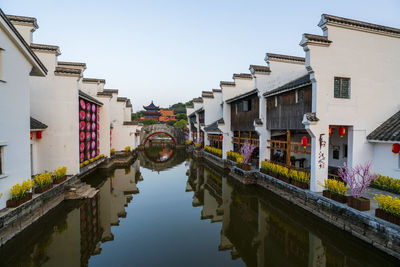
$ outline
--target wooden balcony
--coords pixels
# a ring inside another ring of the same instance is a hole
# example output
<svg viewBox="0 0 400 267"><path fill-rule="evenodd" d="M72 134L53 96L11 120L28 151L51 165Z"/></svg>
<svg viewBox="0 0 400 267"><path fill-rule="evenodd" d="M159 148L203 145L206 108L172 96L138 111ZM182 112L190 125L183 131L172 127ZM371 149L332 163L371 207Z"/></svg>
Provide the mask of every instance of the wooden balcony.
<svg viewBox="0 0 400 267"><path fill-rule="evenodd" d="M287 151L288 150L288 146L290 146L290 152L309 155L311 154L310 149L311 151L311 146L309 143L306 147L306 149L304 149L304 148L300 142L291 142L276 140L268 140L269 144L269 148L273 150Z"/></svg>
<svg viewBox="0 0 400 267"><path fill-rule="evenodd" d="M257 138L246 138L238 137L234 137L233 136L232 141L234 144L243 145L246 143L249 143L255 145L257 147L259 147L259 139Z"/></svg>

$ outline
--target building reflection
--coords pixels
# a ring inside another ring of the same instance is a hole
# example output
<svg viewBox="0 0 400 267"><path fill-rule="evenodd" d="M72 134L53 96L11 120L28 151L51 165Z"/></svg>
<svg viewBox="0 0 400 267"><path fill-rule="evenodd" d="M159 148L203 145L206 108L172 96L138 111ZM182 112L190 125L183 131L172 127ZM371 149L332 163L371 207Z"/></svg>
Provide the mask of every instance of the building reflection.
<svg viewBox="0 0 400 267"><path fill-rule="evenodd" d="M106 177L94 175L86 181L100 190L93 198L76 201L66 201L43 217L26 230L11 240L0 249L1 266L55 266L59 267L68 266L87 266L91 256L101 253L101 243L113 240L112 226L119 226L120 219L127 216L125 208L132 199L134 194L140 193L136 183L142 179L140 172L140 161L137 160L133 165L125 169L117 169Z"/></svg>
<svg viewBox="0 0 400 267"><path fill-rule="evenodd" d="M191 160L187 174L188 178L186 192L193 191L193 207L201 206L201 219L213 222L221 222L220 241L218 249L222 251L230 250L232 259L241 258L247 266L382 266L381 258L373 254L364 255L361 245L369 249L368 245L358 242L351 242L354 238L323 222L275 196L263 189L252 186L243 186L231 178L226 177L223 173L208 168Z"/></svg>

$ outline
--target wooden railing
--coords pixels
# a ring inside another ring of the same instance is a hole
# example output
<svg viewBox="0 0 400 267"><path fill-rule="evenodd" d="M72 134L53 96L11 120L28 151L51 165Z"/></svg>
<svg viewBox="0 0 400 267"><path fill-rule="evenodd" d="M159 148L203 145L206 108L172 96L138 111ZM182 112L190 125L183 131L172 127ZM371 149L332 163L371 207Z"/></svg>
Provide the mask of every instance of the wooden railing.
<svg viewBox="0 0 400 267"><path fill-rule="evenodd" d="M244 145L245 143L249 143L255 145L257 147L259 147L259 139L251 138L234 137L233 136L232 141L235 144Z"/></svg>
<svg viewBox="0 0 400 267"><path fill-rule="evenodd" d="M307 148L312 146L309 144L307 145L305 150L304 148L300 142L291 142L289 143L290 147L290 152L301 154L305 154L309 155L312 153L308 151L307 152ZM287 149L288 143L287 141L273 140L268 140L269 144L269 148L273 150L277 150L286 151Z"/></svg>

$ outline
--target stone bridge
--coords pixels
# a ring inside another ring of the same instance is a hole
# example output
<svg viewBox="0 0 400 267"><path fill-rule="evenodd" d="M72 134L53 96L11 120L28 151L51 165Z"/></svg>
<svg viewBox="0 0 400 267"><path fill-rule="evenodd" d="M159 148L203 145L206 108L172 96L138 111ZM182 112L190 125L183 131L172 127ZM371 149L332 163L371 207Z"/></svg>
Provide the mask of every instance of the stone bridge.
<svg viewBox="0 0 400 267"><path fill-rule="evenodd" d="M155 124L151 125L142 127L140 137L141 135L141 146L144 146L147 142L153 135L160 134L164 134L170 137L176 146L180 146L185 145L185 138L184 131L180 128L172 126L170 126L166 124Z"/></svg>

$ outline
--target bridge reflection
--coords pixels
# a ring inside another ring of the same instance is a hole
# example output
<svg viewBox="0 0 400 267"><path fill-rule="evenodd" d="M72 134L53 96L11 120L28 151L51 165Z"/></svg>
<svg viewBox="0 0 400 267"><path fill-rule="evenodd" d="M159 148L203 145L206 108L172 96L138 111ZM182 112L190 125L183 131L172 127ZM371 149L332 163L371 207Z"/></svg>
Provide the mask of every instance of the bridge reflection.
<svg viewBox="0 0 400 267"><path fill-rule="evenodd" d="M141 166L148 169L159 172L172 168L175 166L179 165L187 159L187 155L184 149L176 149L175 146L171 146L167 144L157 144L159 145L146 146L143 151L139 151L138 158L141 162Z"/></svg>

